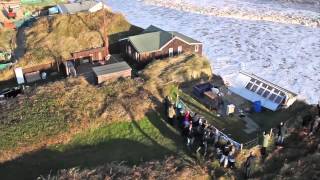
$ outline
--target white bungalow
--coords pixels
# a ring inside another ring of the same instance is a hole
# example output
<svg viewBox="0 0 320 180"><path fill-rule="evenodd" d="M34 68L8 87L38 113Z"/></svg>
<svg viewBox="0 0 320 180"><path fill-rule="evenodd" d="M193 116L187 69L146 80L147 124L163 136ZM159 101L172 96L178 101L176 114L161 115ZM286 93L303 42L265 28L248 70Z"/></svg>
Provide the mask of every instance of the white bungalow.
<svg viewBox="0 0 320 180"><path fill-rule="evenodd" d="M59 4L55 7L57 8L59 13L64 14L74 14L78 12L90 12L92 13L98 11L102 9L106 9L110 10L110 9L107 5L102 2L91 1L91 0L89 1L82 1L71 3L63 4Z"/></svg>
<svg viewBox="0 0 320 180"><path fill-rule="evenodd" d="M247 72L240 71L238 76L230 82L229 90L252 102L260 101L262 106L273 111L275 111L282 107L286 108L292 105L296 100L297 94L276 85L253 74L245 73Z"/></svg>

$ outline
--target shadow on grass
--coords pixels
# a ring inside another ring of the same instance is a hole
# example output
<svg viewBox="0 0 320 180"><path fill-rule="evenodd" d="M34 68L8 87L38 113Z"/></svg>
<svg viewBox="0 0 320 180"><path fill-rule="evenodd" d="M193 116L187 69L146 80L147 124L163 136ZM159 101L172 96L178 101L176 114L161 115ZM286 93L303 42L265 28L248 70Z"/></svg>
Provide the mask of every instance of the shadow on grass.
<svg viewBox="0 0 320 180"><path fill-rule="evenodd" d="M115 132L123 130L128 131L129 135L135 136L139 135L139 137L133 137L133 139L125 135L122 137L121 132L119 136L111 137L101 134L108 133L105 130L113 127L107 126L102 128L106 129L95 133L78 137L79 142L74 143L70 142L70 144L60 146L41 149L37 151L25 154L20 157L10 161L0 164L0 179L4 179L8 180L13 179L35 179L41 175L45 176L49 174L54 174L60 169L66 169L74 167L87 168L94 168L109 162L116 161L126 161L128 165L137 165L145 161L157 159L162 159L168 155L177 155L185 150L182 141L182 137L166 124L156 112L152 110L146 113L147 121L151 126L146 126L133 119L129 124L129 128L119 129L115 129ZM159 134L149 134L151 133L155 133L159 130ZM156 129L150 131L149 127ZM86 141L92 142L88 144Z"/></svg>
<svg viewBox="0 0 320 180"><path fill-rule="evenodd" d="M92 168L113 161L126 161L129 165L138 164L143 161L148 160L162 158L166 155L173 153L169 149L155 145L149 146L138 142L125 139L112 139L96 145L82 146L74 147L63 152L59 152L58 150L44 149L24 155L14 160L0 164L0 179L4 179L8 180L13 179L35 179L41 175L46 175L52 173L56 173L57 170L67 168L71 168L76 166L82 168Z"/></svg>

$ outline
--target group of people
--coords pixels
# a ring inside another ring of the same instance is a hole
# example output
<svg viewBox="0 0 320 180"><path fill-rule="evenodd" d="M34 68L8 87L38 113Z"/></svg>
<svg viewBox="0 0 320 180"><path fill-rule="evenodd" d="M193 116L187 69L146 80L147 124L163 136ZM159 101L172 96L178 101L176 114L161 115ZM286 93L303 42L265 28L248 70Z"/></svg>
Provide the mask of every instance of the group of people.
<svg viewBox="0 0 320 180"><path fill-rule="evenodd" d="M314 135L318 130L319 132L320 126L320 105L319 103L316 107L317 111L316 115L309 114L309 115L303 117L302 120L302 126L308 135L310 136Z"/></svg>
<svg viewBox="0 0 320 180"><path fill-rule="evenodd" d="M181 130L183 136L186 140L186 145L189 150L201 155L206 158L217 158L222 166L228 168L226 167L234 168L236 160L235 159L236 148L233 142L224 138L218 129L211 125L204 119L196 113L193 113L185 109L182 104L176 103L177 104L171 103L171 99L167 98L165 100L165 106L167 117L168 123L175 125Z"/></svg>

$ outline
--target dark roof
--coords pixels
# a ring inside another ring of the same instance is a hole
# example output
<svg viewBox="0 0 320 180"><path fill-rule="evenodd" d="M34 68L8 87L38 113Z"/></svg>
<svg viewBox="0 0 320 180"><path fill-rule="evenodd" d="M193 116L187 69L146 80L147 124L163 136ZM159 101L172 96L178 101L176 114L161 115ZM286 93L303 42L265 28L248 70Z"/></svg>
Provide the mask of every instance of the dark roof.
<svg viewBox="0 0 320 180"><path fill-rule="evenodd" d="M191 44L196 43L201 43L201 42L196 40L192 38L187 36L175 31L170 31L170 33L174 34L172 35L178 37L183 40Z"/></svg>
<svg viewBox="0 0 320 180"><path fill-rule="evenodd" d="M131 69L131 67L125 62L118 62L120 63L115 63L107 65L100 66L94 67L92 68L94 73L98 76L106 74L110 74L112 73L119 72Z"/></svg>
<svg viewBox="0 0 320 180"><path fill-rule="evenodd" d="M166 31L159 28L155 26L151 25L142 32L142 34L128 37L128 39L138 52L142 53L144 52L148 52L157 51L160 49L167 43L171 40L176 37L184 41L189 44L200 44L202 43L182 34L175 31Z"/></svg>
<svg viewBox="0 0 320 180"><path fill-rule="evenodd" d="M155 26L151 25L149 27L145 29L142 33L156 32L159 31L165 31Z"/></svg>
<svg viewBox="0 0 320 180"><path fill-rule="evenodd" d="M129 40L138 52L147 52L156 51L158 50L173 38L173 37L170 33L163 31L157 31L159 32L155 32L145 33L140 35L132 36L128 38Z"/></svg>

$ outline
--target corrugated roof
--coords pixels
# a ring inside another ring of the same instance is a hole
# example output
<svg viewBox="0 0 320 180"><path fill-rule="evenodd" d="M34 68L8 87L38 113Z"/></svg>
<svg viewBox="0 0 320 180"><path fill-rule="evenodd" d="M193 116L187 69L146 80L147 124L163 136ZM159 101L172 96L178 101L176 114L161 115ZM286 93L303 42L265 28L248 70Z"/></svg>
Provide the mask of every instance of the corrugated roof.
<svg viewBox="0 0 320 180"><path fill-rule="evenodd" d="M58 4L57 6L62 14L72 14L83 11L87 11L91 8L98 4L97 2L93 1L85 1L81 2L80 4L80 2L65 4Z"/></svg>
<svg viewBox="0 0 320 180"><path fill-rule="evenodd" d="M142 34L141 35L131 36L128 38L129 40L138 52L142 53L143 52L148 52L155 51L159 50L159 49L173 38L172 34L169 33L165 31L157 31L159 32L154 32Z"/></svg>
<svg viewBox="0 0 320 180"><path fill-rule="evenodd" d="M98 76L102 75L107 74L118 72L124 71L132 68L125 62L120 62L118 63L117 63L106 65L94 67L92 68L94 73Z"/></svg>

